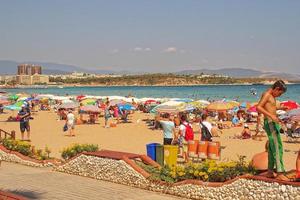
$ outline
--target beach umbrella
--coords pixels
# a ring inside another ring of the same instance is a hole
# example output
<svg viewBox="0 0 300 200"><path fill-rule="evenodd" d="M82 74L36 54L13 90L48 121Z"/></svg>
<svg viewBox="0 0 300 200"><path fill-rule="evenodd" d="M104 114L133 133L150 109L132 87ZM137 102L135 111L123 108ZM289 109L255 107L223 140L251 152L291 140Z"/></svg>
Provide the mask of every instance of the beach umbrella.
<svg viewBox="0 0 300 200"><path fill-rule="evenodd" d="M249 109L251 107L251 103L249 102L243 102L240 104L240 108L247 109Z"/></svg>
<svg viewBox="0 0 300 200"><path fill-rule="evenodd" d="M240 103L236 101L228 101L229 102L226 102L234 107L239 107L240 105Z"/></svg>
<svg viewBox="0 0 300 200"><path fill-rule="evenodd" d="M257 112L257 108L256 105L251 106L247 111L250 112Z"/></svg>
<svg viewBox="0 0 300 200"><path fill-rule="evenodd" d="M87 96L84 95L80 95L76 97L76 100L80 101L81 100Z"/></svg>
<svg viewBox="0 0 300 200"><path fill-rule="evenodd" d="M282 106L284 106L288 108L288 110L296 109L300 107L298 103L294 101L290 100L286 101L284 101L279 104Z"/></svg>
<svg viewBox="0 0 300 200"><path fill-rule="evenodd" d="M14 101L18 99L20 97L18 95L14 94L15 95L10 95L8 96L9 100L14 100Z"/></svg>
<svg viewBox="0 0 300 200"><path fill-rule="evenodd" d="M188 98L175 98L170 100L180 102L182 102L186 103L193 102L193 100Z"/></svg>
<svg viewBox="0 0 300 200"><path fill-rule="evenodd" d="M63 105L64 104L69 103L73 103L75 102L69 99L65 99L61 101Z"/></svg>
<svg viewBox="0 0 300 200"><path fill-rule="evenodd" d="M79 107L79 104L76 102L70 102L68 103L64 103L59 106L58 105L58 109L73 109Z"/></svg>
<svg viewBox="0 0 300 200"><path fill-rule="evenodd" d="M195 108L199 108L202 109L208 106L206 105L209 105L209 102L207 103L200 101L195 101L187 103Z"/></svg>
<svg viewBox="0 0 300 200"><path fill-rule="evenodd" d="M196 108L191 105L186 103L179 103L181 104L173 105L161 104L153 108L150 112L151 113L174 113L183 112L187 112L191 111L195 109Z"/></svg>
<svg viewBox="0 0 300 200"><path fill-rule="evenodd" d="M86 105L82 107L81 106L81 110L85 112L100 113L101 109L100 111L100 108L94 105Z"/></svg>
<svg viewBox="0 0 300 200"><path fill-rule="evenodd" d="M150 99L144 102L145 105L149 104L153 104L157 103L157 101L153 99Z"/></svg>
<svg viewBox="0 0 300 200"><path fill-rule="evenodd" d="M121 99L113 99L109 101L109 105L112 105L113 106L117 104L123 104L126 102Z"/></svg>
<svg viewBox="0 0 300 200"><path fill-rule="evenodd" d="M227 102L217 101L215 102L213 102L206 107L207 110L214 111L222 111L229 110L235 107Z"/></svg>
<svg viewBox="0 0 300 200"><path fill-rule="evenodd" d="M135 107L133 105L129 104L118 104L119 109L122 110L135 110Z"/></svg>
<svg viewBox="0 0 300 200"><path fill-rule="evenodd" d="M9 105L11 102L9 100L5 99L0 99L0 104L5 105Z"/></svg>
<svg viewBox="0 0 300 200"><path fill-rule="evenodd" d="M6 106L3 108L10 110L21 110L22 104L23 106L25 102L23 101L19 101L14 104Z"/></svg>
<svg viewBox="0 0 300 200"><path fill-rule="evenodd" d="M95 105L96 103L96 99L95 99L87 98L89 99L85 99L79 102L82 104L85 105Z"/></svg>

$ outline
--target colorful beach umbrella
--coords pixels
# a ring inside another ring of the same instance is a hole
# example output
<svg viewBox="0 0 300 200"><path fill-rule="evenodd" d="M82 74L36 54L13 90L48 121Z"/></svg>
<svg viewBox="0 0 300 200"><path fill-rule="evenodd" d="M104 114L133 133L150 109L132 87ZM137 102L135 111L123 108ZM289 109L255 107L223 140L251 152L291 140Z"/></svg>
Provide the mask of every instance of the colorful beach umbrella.
<svg viewBox="0 0 300 200"><path fill-rule="evenodd" d="M284 101L279 104L282 106L284 106L288 108L288 110L296 109L300 107L298 103L294 101L290 100L286 101Z"/></svg>
<svg viewBox="0 0 300 200"><path fill-rule="evenodd" d="M8 100L4 99L0 99L0 104L5 105L9 105L11 102Z"/></svg>
<svg viewBox="0 0 300 200"><path fill-rule="evenodd" d="M187 103L195 108L197 108L202 109L207 107L207 105L211 104L209 102L205 103L207 102L198 101L195 101Z"/></svg>
<svg viewBox="0 0 300 200"><path fill-rule="evenodd" d="M89 99L85 99L80 102L81 104L86 105L95 105L96 103L96 99L87 98Z"/></svg>
<svg viewBox="0 0 300 200"><path fill-rule="evenodd" d="M251 103L249 102L243 102L240 104L240 108L245 109L249 109L251 107Z"/></svg>
<svg viewBox="0 0 300 200"><path fill-rule="evenodd" d="M133 105L129 104L118 104L119 109L124 110L135 110L135 107Z"/></svg>
<svg viewBox="0 0 300 200"><path fill-rule="evenodd" d="M59 106L58 105L58 109L73 109L79 107L79 104L76 102L71 102L69 103L64 103Z"/></svg>
<svg viewBox="0 0 300 200"><path fill-rule="evenodd" d="M257 112L257 106L255 105L252 106L246 111L251 112Z"/></svg>
<svg viewBox="0 0 300 200"><path fill-rule="evenodd" d="M113 99L109 101L109 105L113 106L119 104L125 104L126 102L121 99Z"/></svg>
<svg viewBox="0 0 300 200"><path fill-rule="evenodd" d="M20 97L18 95L14 94L15 95L10 95L8 96L9 100L14 100L14 101L18 99Z"/></svg>
<svg viewBox="0 0 300 200"><path fill-rule="evenodd" d="M101 109L100 111L100 108L94 105L86 105L82 107L81 106L81 110L85 112L100 113Z"/></svg>
<svg viewBox="0 0 300 200"><path fill-rule="evenodd" d="M150 104L156 104L158 102L156 100L152 99L148 100L144 102L145 105Z"/></svg>
<svg viewBox="0 0 300 200"><path fill-rule="evenodd" d="M171 105L165 104L161 104L153 108L150 112L151 113L174 113L185 112L189 112L195 109L196 108L191 105L186 103L182 103L175 105L176 104Z"/></svg>
<svg viewBox="0 0 300 200"><path fill-rule="evenodd" d="M3 108L10 110L21 110L22 104L23 106L25 102L23 101L19 101L14 104L6 106Z"/></svg>
<svg viewBox="0 0 300 200"><path fill-rule="evenodd" d="M207 110L214 111L224 111L229 110L235 107L231 104L227 102L217 101L215 102L213 102L206 107Z"/></svg>

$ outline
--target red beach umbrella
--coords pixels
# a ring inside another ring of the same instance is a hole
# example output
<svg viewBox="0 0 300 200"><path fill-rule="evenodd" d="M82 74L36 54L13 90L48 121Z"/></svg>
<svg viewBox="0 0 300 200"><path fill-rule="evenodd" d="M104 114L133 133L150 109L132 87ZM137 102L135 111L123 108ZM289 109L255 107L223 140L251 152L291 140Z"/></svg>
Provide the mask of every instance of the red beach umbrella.
<svg viewBox="0 0 300 200"><path fill-rule="evenodd" d="M256 105L251 106L247 111L250 112L257 112L257 108Z"/></svg>
<svg viewBox="0 0 300 200"><path fill-rule="evenodd" d="M155 103L157 103L157 101L155 100L150 99L150 100L145 101L144 105L145 103L145 105Z"/></svg>
<svg viewBox="0 0 300 200"><path fill-rule="evenodd" d="M279 104L282 106L284 106L288 108L288 110L296 109L300 107L298 103L294 101L290 100L286 101L284 101Z"/></svg>
<svg viewBox="0 0 300 200"><path fill-rule="evenodd" d="M76 97L76 100L80 101L81 99L85 97L85 95L80 95Z"/></svg>

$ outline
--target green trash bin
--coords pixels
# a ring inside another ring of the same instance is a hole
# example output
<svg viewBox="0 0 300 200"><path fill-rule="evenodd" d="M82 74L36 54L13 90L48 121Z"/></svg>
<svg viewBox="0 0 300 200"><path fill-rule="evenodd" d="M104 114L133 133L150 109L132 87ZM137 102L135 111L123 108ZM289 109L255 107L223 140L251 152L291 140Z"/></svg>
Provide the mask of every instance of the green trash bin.
<svg viewBox="0 0 300 200"><path fill-rule="evenodd" d="M164 150L163 145L159 144L157 144L156 147L156 159L155 159L157 163L161 165L162 167L164 164Z"/></svg>

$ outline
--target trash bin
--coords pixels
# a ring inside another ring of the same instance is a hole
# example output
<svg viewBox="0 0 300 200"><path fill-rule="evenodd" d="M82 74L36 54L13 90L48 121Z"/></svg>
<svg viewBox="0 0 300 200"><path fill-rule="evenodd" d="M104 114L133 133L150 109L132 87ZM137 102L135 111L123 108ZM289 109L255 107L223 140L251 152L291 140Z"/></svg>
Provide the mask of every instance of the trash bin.
<svg viewBox="0 0 300 200"><path fill-rule="evenodd" d="M177 164L178 147L177 145L176 145L164 145L164 163L170 167L178 165Z"/></svg>
<svg viewBox="0 0 300 200"><path fill-rule="evenodd" d="M164 150L163 145L159 144L157 145L156 146L156 150L155 154L156 152L156 157L155 161L162 166L164 165Z"/></svg>
<svg viewBox="0 0 300 200"><path fill-rule="evenodd" d="M147 156L151 158L151 159L155 161L156 159L156 146L161 144L157 143L151 143L146 145L147 152Z"/></svg>

